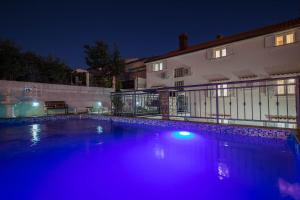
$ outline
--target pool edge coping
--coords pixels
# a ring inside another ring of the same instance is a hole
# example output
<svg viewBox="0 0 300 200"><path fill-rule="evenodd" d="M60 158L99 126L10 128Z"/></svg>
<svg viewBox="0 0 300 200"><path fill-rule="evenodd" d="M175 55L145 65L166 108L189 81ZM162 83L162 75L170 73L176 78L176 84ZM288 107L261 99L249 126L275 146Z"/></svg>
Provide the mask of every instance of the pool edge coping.
<svg viewBox="0 0 300 200"><path fill-rule="evenodd" d="M12 118L0 118L0 124L12 124L17 122L20 123L29 123L47 121L51 121L67 119L86 119L107 120L111 120L114 122L119 122L135 124L144 124L160 126L169 127L169 126L181 128L183 124L187 125L191 128L202 130L207 130L222 131L229 134L229 132L234 135L236 134L241 135L247 136L269 138L282 139L286 140L290 135L294 136L297 143L300 144L300 140L299 129L287 129L271 127L264 127L247 125L233 124L222 124L201 122L187 121L168 120L162 119L152 119L140 117L134 117L112 116L101 115L89 114L82 114L74 115L57 115L34 117Z"/></svg>

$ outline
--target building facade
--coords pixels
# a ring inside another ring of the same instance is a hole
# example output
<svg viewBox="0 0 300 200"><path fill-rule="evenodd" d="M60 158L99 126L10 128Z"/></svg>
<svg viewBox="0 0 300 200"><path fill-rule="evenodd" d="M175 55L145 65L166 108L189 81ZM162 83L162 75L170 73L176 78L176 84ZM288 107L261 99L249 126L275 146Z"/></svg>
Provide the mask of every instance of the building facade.
<svg viewBox="0 0 300 200"><path fill-rule="evenodd" d="M122 89L125 90L137 90L146 88L146 66L145 62L149 59L147 58L136 59L138 58L134 59L129 59L125 60L125 72L122 77Z"/></svg>
<svg viewBox="0 0 300 200"><path fill-rule="evenodd" d="M147 71L147 88L164 87L169 87L181 85L189 85L227 81L236 81L254 79L261 79L300 74L300 18L286 22L226 37L219 37L212 41L197 45L191 46L187 46L187 36L180 37L180 45L179 49L146 61Z"/></svg>
<svg viewBox="0 0 300 200"><path fill-rule="evenodd" d="M169 116L180 117L185 119L196 120L215 121L223 123L238 123L242 120L246 124L292 128L296 127L297 107L296 90L300 73L300 18L285 22L226 37L219 36L214 40L197 45L188 46L188 38L186 34L179 35L179 49L147 60L146 65L146 88L151 89L156 89L170 87L167 91L169 98L167 112ZM149 104L147 97L143 97L137 104L143 105L146 111ZM157 98L161 99L162 94L157 92Z"/></svg>

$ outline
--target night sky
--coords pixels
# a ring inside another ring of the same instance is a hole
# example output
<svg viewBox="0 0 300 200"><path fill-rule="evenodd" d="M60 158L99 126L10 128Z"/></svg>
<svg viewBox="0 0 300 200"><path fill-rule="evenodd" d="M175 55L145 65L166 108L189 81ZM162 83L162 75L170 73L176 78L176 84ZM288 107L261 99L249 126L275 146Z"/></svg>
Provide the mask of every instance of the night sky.
<svg viewBox="0 0 300 200"><path fill-rule="evenodd" d="M0 38L12 39L25 50L33 51L43 55L53 55L59 57L73 68L86 67L84 58L83 45L92 43L97 40L103 40L109 43L117 43L124 58L153 56L178 48L178 35L183 32L187 32L189 36L189 44L195 44L214 39L217 34L228 35L295 18L300 17L300 0L246 1L192 1L186 0L178 2L174 1L159 1L155 0L149 1L118 1L114 0L96 1L89 0L81 1L59 1L53 0L49 1L37 0L0 0Z"/></svg>

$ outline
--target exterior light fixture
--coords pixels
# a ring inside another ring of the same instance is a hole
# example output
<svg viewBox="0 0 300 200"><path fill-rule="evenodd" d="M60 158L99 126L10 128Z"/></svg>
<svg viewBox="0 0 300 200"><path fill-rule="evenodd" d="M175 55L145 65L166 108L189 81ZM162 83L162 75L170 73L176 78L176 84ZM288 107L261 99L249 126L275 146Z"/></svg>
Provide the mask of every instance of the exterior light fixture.
<svg viewBox="0 0 300 200"><path fill-rule="evenodd" d="M39 102L35 101L33 102L32 103L33 108L34 107L38 107L39 106Z"/></svg>
<svg viewBox="0 0 300 200"><path fill-rule="evenodd" d="M187 140L192 139L195 137L195 134L191 132L187 131L174 131L172 135L173 135L174 138L179 139Z"/></svg>

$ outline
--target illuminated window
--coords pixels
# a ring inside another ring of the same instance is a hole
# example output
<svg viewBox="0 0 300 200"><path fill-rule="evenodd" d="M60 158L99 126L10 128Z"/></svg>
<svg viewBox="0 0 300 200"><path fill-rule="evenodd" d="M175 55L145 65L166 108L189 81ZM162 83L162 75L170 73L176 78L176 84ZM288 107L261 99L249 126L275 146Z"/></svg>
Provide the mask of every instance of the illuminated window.
<svg viewBox="0 0 300 200"><path fill-rule="evenodd" d="M227 50L224 46L223 48L218 48L214 50L214 57L217 58L223 57L227 56Z"/></svg>
<svg viewBox="0 0 300 200"><path fill-rule="evenodd" d="M157 63L154 63L153 66L153 71L162 71L163 69L163 63L161 62Z"/></svg>
<svg viewBox="0 0 300 200"><path fill-rule="evenodd" d="M295 94L295 79L288 79L287 82L289 84L294 84L292 85L288 85L287 88L287 93L290 94Z"/></svg>
<svg viewBox="0 0 300 200"><path fill-rule="evenodd" d="M225 57L227 54L226 48L223 48L222 51L222 57Z"/></svg>
<svg viewBox="0 0 300 200"><path fill-rule="evenodd" d="M218 85L218 96L228 96L228 93L227 84L221 84L223 85Z"/></svg>
<svg viewBox="0 0 300 200"><path fill-rule="evenodd" d="M294 43L294 33L290 33L292 34L287 34L286 37L286 44Z"/></svg>
<svg viewBox="0 0 300 200"><path fill-rule="evenodd" d="M160 71L163 70L163 63L161 63L163 62L159 63L159 69Z"/></svg>
<svg viewBox="0 0 300 200"><path fill-rule="evenodd" d="M277 83L278 87L277 85L277 95L294 94L295 94L295 79L289 79L287 80L278 80Z"/></svg>
<svg viewBox="0 0 300 200"><path fill-rule="evenodd" d="M284 85L281 84L284 84L284 80L278 80L277 83L278 84L277 89L277 93L278 95L282 95L285 94Z"/></svg>
<svg viewBox="0 0 300 200"><path fill-rule="evenodd" d="M220 51L221 50L216 50L215 53L215 58L219 58L221 56Z"/></svg>
<svg viewBox="0 0 300 200"><path fill-rule="evenodd" d="M280 46L284 44L283 37L284 36L276 36L276 44L275 42L276 46Z"/></svg>
<svg viewBox="0 0 300 200"><path fill-rule="evenodd" d="M295 34L293 33L284 33L286 34L277 35L275 38L275 46L280 46L286 44L290 44L295 42Z"/></svg>

